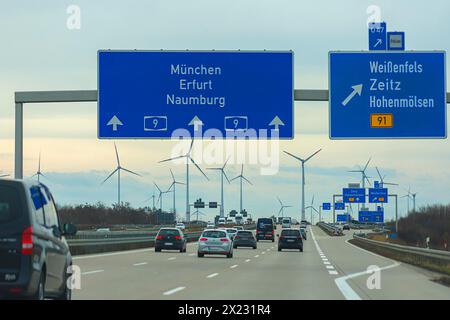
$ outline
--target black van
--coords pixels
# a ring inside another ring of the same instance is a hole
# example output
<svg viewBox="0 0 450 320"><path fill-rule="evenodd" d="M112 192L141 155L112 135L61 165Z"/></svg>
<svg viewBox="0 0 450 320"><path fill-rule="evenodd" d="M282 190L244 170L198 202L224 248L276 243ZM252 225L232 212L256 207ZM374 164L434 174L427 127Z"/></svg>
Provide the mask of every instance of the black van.
<svg viewBox="0 0 450 320"><path fill-rule="evenodd" d="M70 274L68 268L72 263L72 258L64 235L73 235L77 232L74 226L67 223L61 227L53 197L48 188L41 183L27 182L20 180L10 180L0 179L0 298L11 298L15 299L24 298L36 299L53 298L67 300L71 299L71 290L65 285Z"/></svg>
<svg viewBox="0 0 450 320"><path fill-rule="evenodd" d="M256 237L257 241L262 240L271 240L273 243L275 240L274 223L272 218L260 218L257 220L256 231Z"/></svg>

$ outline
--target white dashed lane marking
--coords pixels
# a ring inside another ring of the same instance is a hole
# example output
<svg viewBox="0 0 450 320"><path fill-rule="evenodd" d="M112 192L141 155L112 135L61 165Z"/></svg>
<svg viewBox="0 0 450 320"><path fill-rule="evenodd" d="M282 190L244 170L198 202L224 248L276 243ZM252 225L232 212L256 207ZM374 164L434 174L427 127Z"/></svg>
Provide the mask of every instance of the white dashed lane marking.
<svg viewBox="0 0 450 320"><path fill-rule="evenodd" d="M218 275L220 274L218 273L215 273L208 275L207 278L212 278L217 276Z"/></svg>
<svg viewBox="0 0 450 320"><path fill-rule="evenodd" d="M132 265L134 266L140 266L145 265L148 263L146 262L142 262L140 263L136 263Z"/></svg>
<svg viewBox="0 0 450 320"><path fill-rule="evenodd" d="M98 273L104 272L104 270L95 270L91 271L83 272L82 275L86 275Z"/></svg>
<svg viewBox="0 0 450 320"><path fill-rule="evenodd" d="M181 291L185 289L185 287L178 287L173 289L172 289L163 293L163 295L171 295L177 292Z"/></svg>

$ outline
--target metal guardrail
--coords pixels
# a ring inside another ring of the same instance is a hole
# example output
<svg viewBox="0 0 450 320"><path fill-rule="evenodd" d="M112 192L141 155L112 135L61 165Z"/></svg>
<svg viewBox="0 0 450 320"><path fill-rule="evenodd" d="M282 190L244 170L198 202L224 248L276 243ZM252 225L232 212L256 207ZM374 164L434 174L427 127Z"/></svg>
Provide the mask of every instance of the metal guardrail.
<svg viewBox="0 0 450 320"><path fill-rule="evenodd" d="M397 252L411 254L434 259L438 259L446 261L450 264L450 252L448 251L437 250L400 245L386 242L374 240L354 234L353 238L359 242L362 242L370 245L375 246Z"/></svg>
<svg viewBox="0 0 450 320"><path fill-rule="evenodd" d="M401 245L369 239L358 235L354 234L352 239L353 243L365 249L387 257L396 260L414 265L423 268L438 272L443 274L450 275L450 252L446 251L422 248Z"/></svg>
<svg viewBox="0 0 450 320"><path fill-rule="evenodd" d="M341 228L331 224L323 222L319 222L317 225L329 235L334 236L344 235Z"/></svg>

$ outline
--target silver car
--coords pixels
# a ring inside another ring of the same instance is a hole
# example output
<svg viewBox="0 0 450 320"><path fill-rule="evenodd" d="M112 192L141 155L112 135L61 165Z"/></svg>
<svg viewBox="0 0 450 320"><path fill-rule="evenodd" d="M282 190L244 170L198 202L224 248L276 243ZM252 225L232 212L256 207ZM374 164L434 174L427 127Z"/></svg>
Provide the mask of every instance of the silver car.
<svg viewBox="0 0 450 320"><path fill-rule="evenodd" d="M226 255L228 259L233 257L233 243L226 231L227 230L208 229L203 231L199 239L198 244L198 257L204 257L205 254L213 254Z"/></svg>
<svg viewBox="0 0 450 320"><path fill-rule="evenodd" d="M226 231L231 240L234 241L234 238L238 230L235 228L226 228Z"/></svg>

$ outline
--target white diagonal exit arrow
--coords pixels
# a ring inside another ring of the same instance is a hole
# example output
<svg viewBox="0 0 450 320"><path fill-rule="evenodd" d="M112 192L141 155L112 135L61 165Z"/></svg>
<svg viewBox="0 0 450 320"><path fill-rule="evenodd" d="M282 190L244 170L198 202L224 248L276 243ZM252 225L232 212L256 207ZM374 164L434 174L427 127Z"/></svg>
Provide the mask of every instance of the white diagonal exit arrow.
<svg viewBox="0 0 450 320"><path fill-rule="evenodd" d="M378 39L375 45L373 46L376 47L377 47L382 44L382 39Z"/></svg>
<svg viewBox="0 0 450 320"><path fill-rule="evenodd" d="M342 103L343 106L345 106L351 101L353 97L357 94L361 97L363 85L361 84L359 84L357 85L352 86L353 91L352 91Z"/></svg>
<svg viewBox="0 0 450 320"><path fill-rule="evenodd" d="M123 124L118 118L115 114L109 121L107 124L107 126L112 126L112 130L115 131L117 131L117 127L120 126L124 125Z"/></svg>

